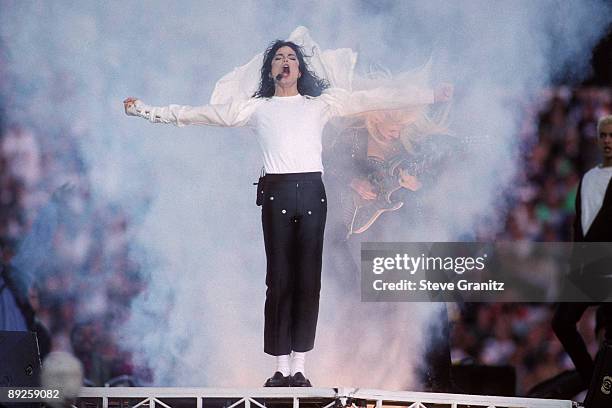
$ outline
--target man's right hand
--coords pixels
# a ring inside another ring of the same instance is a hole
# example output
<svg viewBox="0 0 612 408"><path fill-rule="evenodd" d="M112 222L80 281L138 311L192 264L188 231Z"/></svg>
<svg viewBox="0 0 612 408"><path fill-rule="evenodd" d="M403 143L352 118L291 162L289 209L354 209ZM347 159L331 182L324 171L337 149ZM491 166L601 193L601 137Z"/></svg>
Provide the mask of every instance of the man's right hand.
<svg viewBox="0 0 612 408"><path fill-rule="evenodd" d="M136 102L140 100L137 98L132 97L128 97L124 101L123 100L125 113L130 116L135 116L137 115L134 109Z"/></svg>
<svg viewBox="0 0 612 408"><path fill-rule="evenodd" d="M362 178L354 178L349 184L352 189L362 198L368 200L372 200L377 198L377 194L374 190L374 186L367 180Z"/></svg>

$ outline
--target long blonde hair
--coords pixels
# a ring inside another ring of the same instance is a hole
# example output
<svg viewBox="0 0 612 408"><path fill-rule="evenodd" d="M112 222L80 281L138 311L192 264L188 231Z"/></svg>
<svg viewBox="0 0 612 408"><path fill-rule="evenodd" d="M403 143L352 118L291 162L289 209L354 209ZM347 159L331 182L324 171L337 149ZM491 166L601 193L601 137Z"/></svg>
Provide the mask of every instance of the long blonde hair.
<svg viewBox="0 0 612 408"><path fill-rule="evenodd" d="M384 145L389 143L381 135L378 125L381 123L388 123L401 125L400 140L403 146L407 151L411 152L413 142L421 140L425 137L435 134L448 134L447 120L449 111L448 107L441 111L435 112L436 115L432 117L428 107L418 107L418 108L398 110L376 111L370 112L363 114L363 126L367 129L370 136L380 144Z"/></svg>
<svg viewBox="0 0 612 408"><path fill-rule="evenodd" d="M357 122L353 127L365 127L374 140L383 145L388 144L381 135L377 125L381 123L391 123L401 125L400 140L406 150L411 152L413 142L434 134L450 134L448 126L451 103L444 103L437 106L425 105L415 105L409 108L403 109L372 111L356 115ZM394 77L389 71L379 66L369 72L365 78L357 78L355 82L357 88L370 89L381 86L396 87L398 82L404 84L414 84L421 87L426 87L430 74L432 61L431 57L423 66L414 70L400 74Z"/></svg>

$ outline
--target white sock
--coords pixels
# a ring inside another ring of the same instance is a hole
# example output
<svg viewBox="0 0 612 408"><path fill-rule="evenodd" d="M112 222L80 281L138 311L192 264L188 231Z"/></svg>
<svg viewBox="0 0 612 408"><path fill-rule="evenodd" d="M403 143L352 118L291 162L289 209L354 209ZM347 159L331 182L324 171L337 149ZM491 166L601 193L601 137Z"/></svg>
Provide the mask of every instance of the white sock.
<svg viewBox="0 0 612 408"><path fill-rule="evenodd" d="M297 352L293 351L293 355L291 369L291 375L295 375L298 371L305 375L305 352Z"/></svg>
<svg viewBox="0 0 612 408"><path fill-rule="evenodd" d="M290 355L281 355L276 357L276 362L277 366L276 371L282 372L283 376L287 376L290 375Z"/></svg>

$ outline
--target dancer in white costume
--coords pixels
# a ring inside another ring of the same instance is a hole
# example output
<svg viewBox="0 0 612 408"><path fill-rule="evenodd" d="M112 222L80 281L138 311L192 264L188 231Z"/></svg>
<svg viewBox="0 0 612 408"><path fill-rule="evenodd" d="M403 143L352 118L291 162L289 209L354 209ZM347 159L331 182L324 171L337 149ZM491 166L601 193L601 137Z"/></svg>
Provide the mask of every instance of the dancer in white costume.
<svg viewBox="0 0 612 408"><path fill-rule="evenodd" d="M318 313L323 241L327 207L325 192L321 177L323 171L321 138L323 127L333 117L352 115L374 110L395 109L426 105L447 101L452 97L453 87L445 83L434 91L418 84L397 83L392 87L381 87L359 91L352 90L353 74L357 55L348 48L321 52L304 27L298 27L287 41L275 41L263 55L256 56L247 64L224 76L215 86L209 106L187 106L173 105L157 107L147 105L137 98L130 97L123 101L127 115L142 117L154 123L170 123L180 127L193 124L251 128L256 135L261 148L266 173L262 214L262 221L267 260L264 351L277 357L277 371L266 382L265 386L312 386L304 374L305 353L313 348Z"/></svg>

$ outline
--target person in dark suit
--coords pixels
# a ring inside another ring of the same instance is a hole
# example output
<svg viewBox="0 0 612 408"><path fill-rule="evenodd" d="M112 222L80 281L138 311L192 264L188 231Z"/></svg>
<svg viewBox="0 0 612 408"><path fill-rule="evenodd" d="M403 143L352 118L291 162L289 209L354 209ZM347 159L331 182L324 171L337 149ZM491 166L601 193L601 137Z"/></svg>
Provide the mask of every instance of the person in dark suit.
<svg viewBox="0 0 612 408"><path fill-rule="evenodd" d="M574 225L574 242L612 242L612 114L599 119L597 128L598 144L603 157L602 163L588 171L582 178L579 184L576 199L576 215ZM605 331L605 338L608 342L612 342L612 303L577 302L573 303L559 303L553 317L552 326L555 333L573 362L582 379L584 388L588 387L594 371L594 361L587 349L586 344L576 328L578 322L587 308L591 306L599 306L598 315ZM585 269L581 279L588 279L589 270ZM612 265L604 265L605 268L610 268Z"/></svg>

